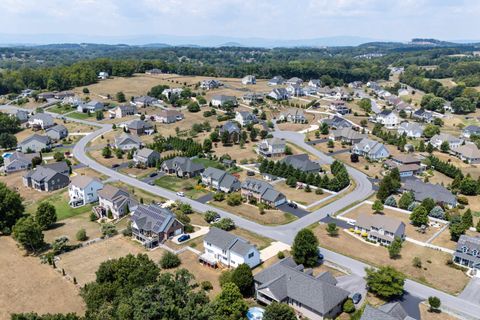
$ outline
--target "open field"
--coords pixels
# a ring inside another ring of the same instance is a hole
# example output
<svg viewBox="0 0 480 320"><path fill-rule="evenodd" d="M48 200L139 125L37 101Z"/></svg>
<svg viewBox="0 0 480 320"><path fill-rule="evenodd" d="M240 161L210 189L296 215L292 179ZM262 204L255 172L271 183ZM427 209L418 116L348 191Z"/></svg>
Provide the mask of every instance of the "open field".
<svg viewBox="0 0 480 320"><path fill-rule="evenodd" d="M421 318L421 320L455 320L460 319L447 313L443 312L429 312L429 308L427 304L420 303L419 306Z"/></svg>
<svg viewBox="0 0 480 320"><path fill-rule="evenodd" d="M224 209L230 212L261 224L269 225L284 224L289 223L297 218L291 214L283 212L279 210L265 210L265 213L263 215L259 213L259 209L255 206L245 203L238 206L229 206L225 200L220 202L215 201L211 201L210 204L219 208Z"/></svg>
<svg viewBox="0 0 480 320"><path fill-rule="evenodd" d="M334 155L334 158L355 168L361 171L370 177L374 177L382 178L382 173L385 169L383 167L381 162L371 162L367 161L364 157L359 157L359 161L355 163L351 162L350 159L351 154L348 152L342 153Z"/></svg>
<svg viewBox="0 0 480 320"><path fill-rule="evenodd" d="M194 199L198 198L209 193L205 189L197 184L197 179L194 178L184 179L171 175L166 175L157 179L153 182L158 186L176 192L183 191L187 197Z"/></svg>
<svg viewBox="0 0 480 320"><path fill-rule="evenodd" d="M390 259L386 248L374 246L357 239L346 231L341 231L337 237L329 237L325 229L325 225L320 224L313 229L318 238L322 247L335 251L365 262L375 266L380 266L389 265L405 273L408 277L442 290L451 294L457 294L463 290L469 279L463 272L447 265L446 261L452 259L450 254L419 246L408 242L404 242L401 252L401 257L397 259ZM419 257L422 262L422 268L417 268L413 266L412 261L414 257Z"/></svg>
<svg viewBox="0 0 480 320"><path fill-rule="evenodd" d="M56 209L57 217L58 221L81 214L87 212L91 212L92 205L90 204L81 207L75 208L71 208L68 203L69 201L68 191L65 187L61 192L57 192L53 194L48 194L49 196L42 201L47 201L51 203ZM35 212L40 202L36 202L26 207L26 212L31 213Z"/></svg>
<svg viewBox="0 0 480 320"><path fill-rule="evenodd" d="M81 228L85 229L89 240L101 237L100 224L90 221L89 217L90 215L90 210L83 213L69 218L67 218L62 220L55 224L51 229L44 231L45 242L51 243L57 238L62 236L66 236L70 239L70 244L76 244L80 242L76 240L76 234Z"/></svg>
<svg viewBox="0 0 480 320"><path fill-rule="evenodd" d="M325 198L332 194L326 192L322 194L317 194L313 191L308 193L301 189L292 188L288 186L285 182L279 182L274 185L275 190L282 192L286 196L288 200L292 200L302 205L308 205L315 202Z"/></svg>
<svg viewBox="0 0 480 320"><path fill-rule="evenodd" d="M426 241L436 233L440 228L429 227L424 234L416 231L417 228L410 224L409 215L401 212L390 209L386 209L382 211L385 216L399 220L405 223L406 227L406 236L420 241ZM364 213L370 214L374 214L372 208L371 210L371 205L365 203L344 215L344 217L356 220L359 214Z"/></svg>
<svg viewBox="0 0 480 320"><path fill-rule="evenodd" d="M49 313L61 313L74 312L80 315L83 315L85 308L82 298L78 295L78 289L70 282L60 276L62 275L46 264L41 264L39 258L30 256L23 256L23 252L18 248L14 240L10 237L0 237L0 276L2 280L2 290L0 290L0 319L10 319L9 313L36 312L40 314Z"/></svg>
<svg viewBox="0 0 480 320"><path fill-rule="evenodd" d="M457 243L455 241L451 240L450 232L448 228L447 228L437 237L431 242L434 246L435 245L455 250L456 246ZM467 230L465 234L473 237L480 236L478 232Z"/></svg>

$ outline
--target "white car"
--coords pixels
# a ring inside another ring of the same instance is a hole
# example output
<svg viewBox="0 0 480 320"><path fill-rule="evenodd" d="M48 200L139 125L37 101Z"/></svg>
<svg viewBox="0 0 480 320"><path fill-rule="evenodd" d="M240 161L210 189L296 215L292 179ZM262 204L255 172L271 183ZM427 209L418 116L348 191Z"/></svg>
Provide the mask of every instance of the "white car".
<svg viewBox="0 0 480 320"><path fill-rule="evenodd" d="M185 196L184 192L177 192L176 194L178 195L176 196L183 197Z"/></svg>

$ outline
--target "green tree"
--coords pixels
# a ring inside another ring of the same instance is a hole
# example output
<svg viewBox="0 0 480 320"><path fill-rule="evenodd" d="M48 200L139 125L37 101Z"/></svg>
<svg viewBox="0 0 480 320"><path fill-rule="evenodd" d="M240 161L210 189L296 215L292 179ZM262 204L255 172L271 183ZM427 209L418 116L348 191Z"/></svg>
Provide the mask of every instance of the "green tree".
<svg viewBox="0 0 480 320"><path fill-rule="evenodd" d="M450 146L448 141L443 141L440 147L440 150L445 153L448 153L449 149L450 151Z"/></svg>
<svg viewBox="0 0 480 320"><path fill-rule="evenodd" d="M274 301L265 308L265 311L263 315L263 320L296 320L297 318L295 313L293 309L288 305L284 303L279 303Z"/></svg>
<svg viewBox="0 0 480 320"><path fill-rule="evenodd" d="M399 237L395 237L395 238L388 247L388 250L390 258L393 259L398 258L400 254L400 252L402 248L402 241Z"/></svg>
<svg viewBox="0 0 480 320"><path fill-rule="evenodd" d="M328 234L333 237L338 235L338 228L335 222L332 222L327 224L326 229Z"/></svg>
<svg viewBox="0 0 480 320"><path fill-rule="evenodd" d="M77 241L86 241L88 238L86 231L83 227L82 229L78 230L76 234L76 237Z"/></svg>
<svg viewBox="0 0 480 320"><path fill-rule="evenodd" d="M178 267L181 263L181 261L179 257L175 254L171 252L167 251L162 255L162 256L159 262L160 265L162 269L170 269Z"/></svg>
<svg viewBox="0 0 480 320"><path fill-rule="evenodd" d="M121 103L126 102L126 99L125 94L121 91L119 92L117 92L116 95L116 100Z"/></svg>
<svg viewBox="0 0 480 320"><path fill-rule="evenodd" d="M102 149L102 156L105 158L110 158L112 156L112 152L110 147L106 146Z"/></svg>
<svg viewBox="0 0 480 320"><path fill-rule="evenodd" d="M428 219L428 212L424 207L420 205L415 208L410 215L410 220L414 226L415 226L419 227L423 225L427 225L429 220Z"/></svg>
<svg viewBox="0 0 480 320"><path fill-rule="evenodd" d="M213 320L222 319L237 320L244 319L246 313L248 309L248 305L243 299L243 297L238 287L233 283L230 282L225 284L222 288L222 292L218 295L212 303L212 308L216 317Z"/></svg>
<svg viewBox="0 0 480 320"><path fill-rule="evenodd" d="M343 305L343 311L346 313L353 313L355 310L355 306L352 300L350 298L346 300Z"/></svg>
<svg viewBox="0 0 480 320"><path fill-rule="evenodd" d="M405 281L406 276L392 267L388 266L382 266L377 269L371 268L366 268L366 279L368 290L373 293L382 298L389 299L387 300L403 295L403 289Z"/></svg>
<svg viewBox="0 0 480 320"><path fill-rule="evenodd" d="M459 237L466 232L465 224L463 222L461 217L457 216L453 216L450 220L449 230L450 230L451 239L454 241L458 241Z"/></svg>
<svg viewBox="0 0 480 320"><path fill-rule="evenodd" d="M212 141L210 139L206 138L203 142L203 150L205 153L209 153L212 149Z"/></svg>
<svg viewBox="0 0 480 320"><path fill-rule="evenodd" d="M104 115L103 111L96 111L95 116L96 114L96 120L99 121L104 119Z"/></svg>
<svg viewBox="0 0 480 320"><path fill-rule="evenodd" d="M5 133L0 133L0 147L4 148L5 149L11 149L17 146L17 139L14 135L10 133L4 132Z"/></svg>
<svg viewBox="0 0 480 320"><path fill-rule="evenodd" d="M50 203L45 201L40 203L36 211L35 218L35 220L42 229L42 230L46 230L47 229L57 221L56 208Z"/></svg>
<svg viewBox="0 0 480 320"><path fill-rule="evenodd" d="M381 213L384 209L384 205L383 204L380 200L376 200L372 205L372 209L377 215L377 213Z"/></svg>
<svg viewBox="0 0 480 320"><path fill-rule="evenodd" d="M4 183L0 182L0 232L5 234L9 234L11 232L11 228L16 224L17 220L21 218L24 212L24 208L21 197L18 192L12 190L7 187Z"/></svg>
<svg viewBox="0 0 480 320"><path fill-rule="evenodd" d="M463 225L465 229L467 229L473 226L473 220L472 213L470 208L468 208L462 216L462 220L461 220Z"/></svg>
<svg viewBox="0 0 480 320"><path fill-rule="evenodd" d="M244 297L252 296L253 287L254 283L253 275L251 269L247 264L244 263L239 265L236 269L234 269L231 275L231 281L237 286Z"/></svg>
<svg viewBox="0 0 480 320"><path fill-rule="evenodd" d="M301 229L297 234L294 240L292 247L292 254L293 258L297 264L302 264L306 267L311 267L315 266L318 262L318 240L314 234L310 229Z"/></svg>
<svg viewBox="0 0 480 320"><path fill-rule="evenodd" d="M430 309L429 311L431 312L435 312L440 308L441 304L441 302L439 298L435 296L430 296L428 299L428 301Z"/></svg>
<svg viewBox="0 0 480 320"><path fill-rule="evenodd" d="M65 157L63 153L61 152L55 152L53 157L55 161L59 162L65 160Z"/></svg>
<svg viewBox="0 0 480 320"><path fill-rule="evenodd" d="M103 223L101 227L101 231L103 236L109 238L107 237L111 237L117 234L118 232L114 224L110 223Z"/></svg>
<svg viewBox="0 0 480 320"><path fill-rule="evenodd" d="M427 124L424 129L423 134L426 138L430 138L434 136L435 135L440 133L440 129L438 126L431 124Z"/></svg>
<svg viewBox="0 0 480 320"><path fill-rule="evenodd" d="M20 243L26 250L30 252L34 252L43 247L44 243L44 236L42 232L42 228L38 224L31 216L27 216L22 218L18 220L13 228L13 235L14 239Z"/></svg>

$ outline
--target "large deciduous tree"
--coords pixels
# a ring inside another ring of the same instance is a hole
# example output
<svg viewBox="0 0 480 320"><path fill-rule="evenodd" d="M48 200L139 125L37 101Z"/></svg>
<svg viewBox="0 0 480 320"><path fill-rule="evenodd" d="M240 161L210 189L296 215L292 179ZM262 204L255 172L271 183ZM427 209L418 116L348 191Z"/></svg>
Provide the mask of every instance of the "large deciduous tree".
<svg viewBox="0 0 480 320"><path fill-rule="evenodd" d="M310 229L301 229L297 234L294 240L292 247L292 252L293 258L297 264L302 264L306 267L311 267L315 266L318 262L318 239Z"/></svg>

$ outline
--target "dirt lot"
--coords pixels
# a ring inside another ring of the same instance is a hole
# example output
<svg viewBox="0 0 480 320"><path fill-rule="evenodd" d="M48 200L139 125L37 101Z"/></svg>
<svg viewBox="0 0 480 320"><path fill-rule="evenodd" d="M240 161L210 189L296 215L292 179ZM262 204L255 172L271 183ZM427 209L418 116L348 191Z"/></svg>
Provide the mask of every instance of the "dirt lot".
<svg viewBox="0 0 480 320"><path fill-rule="evenodd" d="M468 173L473 177L471 178L478 179L480 176L480 165L474 165L465 163L459 159L450 155L439 152L435 152L432 154L440 159L440 160L449 162L450 163L461 169L463 172Z"/></svg>
<svg viewBox="0 0 480 320"><path fill-rule="evenodd" d="M332 194L325 192L322 194L317 194L313 191L308 193L301 189L292 188L288 186L285 182L279 182L274 185L275 190L284 193L288 200L292 200L300 204L304 205L308 205L315 202L325 198Z"/></svg>
<svg viewBox="0 0 480 320"><path fill-rule="evenodd" d="M359 157L359 161L353 164L350 160L350 152L337 154L334 157L334 158L348 164L348 165L353 167L361 171L371 177L375 177L382 178L382 173L385 169L383 167L381 162L369 162L363 157Z"/></svg>
<svg viewBox="0 0 480 320"><path fill-rule="evenodd" d="M438 312L440 313L434 312L428 312L429 308L426 304L420 303L419 306L420 310L421 320L454 320L458 319L458 318L448 314L444 312Z"/></svg>
<svg viewBox="0 0 480 320"><path fill-rule="evenodd" d="M314 232L320 240L321 246L357 259L376 266L385 265L390 265L403 272L409 277L430 285L439 289L454 294L459 294L463 289L470 279L461 271L453 268L446 265L446 261L451 259L451 255L446 253L415 245L408 242L404 242L400 258L394 260L390 259L386 248L373 246L358 240L346 231L341 231L337 237L332 237L328 236L324 225L319 225L314 228ZM417 268L412 265L412 261L414 257L419 257L422 262L422 268Z"/></svg>
<svg viewBox="0 0 480 320"><path fill-rule="evenodd" d="M212 205L229 211L230 212L256 222L267 225L272 225L285 224L291 222L297 218L291 214L285 213L279 210L265 210L265 212L262 216L259 212L259 209L255 206L248 204L244 203L238 206L229 206L225 200L221 202L213 201L209 202Z"/></svg>
<svg viewBox="0 0 480 320"><path fill-rule="evenodd" d="M82 214L69 218L62 220L55 225L54 228L48 230L44 232L46 242L49 243L53 242L57 238L62 236L66 236L70 239L70 244L75 244L79 243L76 239L76 233L82 228L86 230L87 235L89 239L93 239L97 238L101 236L100 225L96 222L91 222L89 218L90 212L89 211Z"/></svg>
<svg viewBox="0 0 480 320"><path fill-rule="evenodd" d="M2 290L0 290L0 319L10 319L9 314L12 313L31 312L44 313L61 313L74 312L80 315L84 314L85 308L82 298L78 294L78 289L70 282L62 278L60 274L51 267L45 264L41 264L39 258L28 256L23 256L23 252L19 250L14 240L9 237L0 237L0 273L2 281ZM61 298L58 298L60 293Z"/></svg>
<svg viewBox="0 0 480 320"><path fill-rule="evenodd" d="M450 233L449 229L447 228L438 236L431 242L434 246L435 245L447 248L454 250L456 248L456 244L457 244L455 241L451 240ZM478 232L467 230L465 234L473 237L480 236Z"/></svg>
<svg viewBox="0 0 480 320"><path fill-rule="evenodd" d="M417 228L410 224L410 222L408 214L389 209L385 209L383 212L385 216L399 220L404 222L406 226L406 236L420 241L426 241L438 231L441 229L432 227L427 229L426 233L423 234L416 231ZM344 215L344 217L352 219L356 219L360 213L364 213L373 214L373 210L371 209L371 205L367 204L363 204Z"/></svg>

